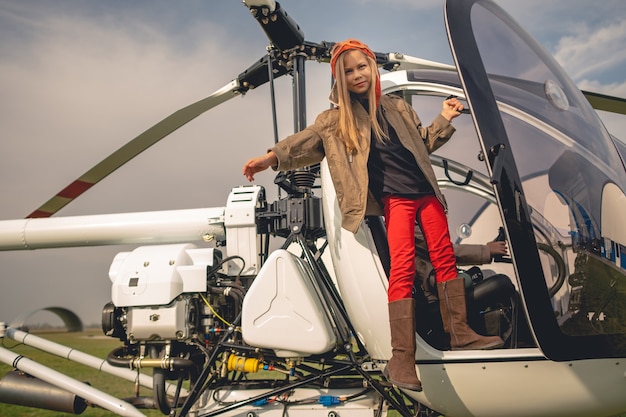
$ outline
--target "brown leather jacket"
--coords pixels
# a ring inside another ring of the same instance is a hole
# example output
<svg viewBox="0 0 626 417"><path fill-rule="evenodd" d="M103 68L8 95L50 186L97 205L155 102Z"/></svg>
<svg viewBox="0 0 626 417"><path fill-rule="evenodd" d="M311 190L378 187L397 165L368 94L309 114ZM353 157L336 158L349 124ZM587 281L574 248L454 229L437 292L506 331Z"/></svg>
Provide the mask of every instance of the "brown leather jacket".
<svg viewBox="0 0 626 417"><path fill-rule="evenodd" d="M343 142L335 135L339 111L337 108L326 110L319 115L314 123L303 130L282 140L272 148L278 159L278 164L272 169L286 171L319 163L326 156L342 216L342 227L355 233L365 215L382 215L382 210L369 192L368 185L367 161L369 157L371 126L367 112L359 102L353 101L352 107L362 139L359 152L350 156ZM447 206L444 197L439 189L428 155L433 152L448 141L455 130L452 126L442 115L438 115L429 127L424 127L412 107L404 99L391 95L382 95L380 104L388 122L395 129L402 144L414 155L418 165L433 188L437 197L447 211Z"/></svg>

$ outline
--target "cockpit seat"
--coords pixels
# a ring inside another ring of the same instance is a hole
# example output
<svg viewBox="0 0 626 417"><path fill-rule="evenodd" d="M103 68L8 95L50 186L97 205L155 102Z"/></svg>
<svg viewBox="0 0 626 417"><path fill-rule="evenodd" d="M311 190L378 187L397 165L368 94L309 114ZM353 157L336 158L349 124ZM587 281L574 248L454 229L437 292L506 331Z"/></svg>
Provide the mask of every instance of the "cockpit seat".
<svg viewBox="0 0 626 417"><path fill-rule="evenodd" d="M470 286L466 287L466 301L468 310L482 311L496 305L503 300L508 300L516 291L514 286L509 277L503 274L496 274L477 282L473 282Z"/></svg>

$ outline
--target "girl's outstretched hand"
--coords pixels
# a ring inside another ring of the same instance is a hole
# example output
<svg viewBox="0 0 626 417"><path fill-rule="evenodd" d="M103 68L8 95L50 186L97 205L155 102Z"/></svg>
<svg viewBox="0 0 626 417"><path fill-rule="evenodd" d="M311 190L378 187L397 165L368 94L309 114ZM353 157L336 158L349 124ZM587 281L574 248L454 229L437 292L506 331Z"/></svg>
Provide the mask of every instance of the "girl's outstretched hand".
<svg viewBox="0 0 626 417"><path fill-rule="evenodd" d="M251 159L244 164L243 169L243 174L250 182L254 181L254 174L265 170L269 167L278 164L278 159L273 151L269 151L268 153L262 156L256 157Z"/></svg>

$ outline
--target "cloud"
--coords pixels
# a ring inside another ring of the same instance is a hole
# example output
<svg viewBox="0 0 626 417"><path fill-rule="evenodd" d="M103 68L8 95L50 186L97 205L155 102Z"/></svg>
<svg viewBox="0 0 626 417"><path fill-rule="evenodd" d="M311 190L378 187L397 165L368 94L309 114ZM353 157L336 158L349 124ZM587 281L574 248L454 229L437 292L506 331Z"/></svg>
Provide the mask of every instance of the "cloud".
<svg viewBox="0 0 626 417"><path fill-rule="evenodd" d="M624 46L626 42L626 21L616 21L596 28L592 28L585 24L579 24L573 28L571 34L560 39L553 54L557 60L568 72L577 83L591 76L599 83L605 77L620 67L626 65L626 50ZM623 72L619 71L619 78L624 76ZM613 83L606 85L613 87Z"/></svg>
<svg viewBox="0 0 626 417"><path fill-rule="evenodd" d="M626 82L618 83L612 83L606 84L596 80L583 79L577 82L577 86L582 90L600 93L602 94L620 97L626 97Z"/></svg>
<svg viewBox="0 0 626 417"><path fill-rule="evenodd" d="M556 45L554 55L557 60L566 70L580 89L618 97L626 98L626 82L624 78L624 68L626 64L626 51L623 46L626 42L626 21L613 21L609 23L604 22L596 27L581 23L574 25L569 35L561 38ZM626 140L626 116L602 112L598 113L610 132L622 140Z"/></svg>

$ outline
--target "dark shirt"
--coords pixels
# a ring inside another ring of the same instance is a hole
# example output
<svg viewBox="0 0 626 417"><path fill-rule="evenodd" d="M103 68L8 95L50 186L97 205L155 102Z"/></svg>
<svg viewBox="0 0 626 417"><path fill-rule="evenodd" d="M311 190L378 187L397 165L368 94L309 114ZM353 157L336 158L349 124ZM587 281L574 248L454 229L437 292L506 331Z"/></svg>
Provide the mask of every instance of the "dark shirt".
<svg viewBox="0 0 626 417"><path fill-rule="evenodd" d="M392 194L403 197L415 199L427 195L433 195L434 191L424 176L411 152L402 145L395 130L387 123L381 124L387 127L389 138L381 144L372 131L370 152L368 163L369 187L375 198L379 201L386 195Z"/></svg>

